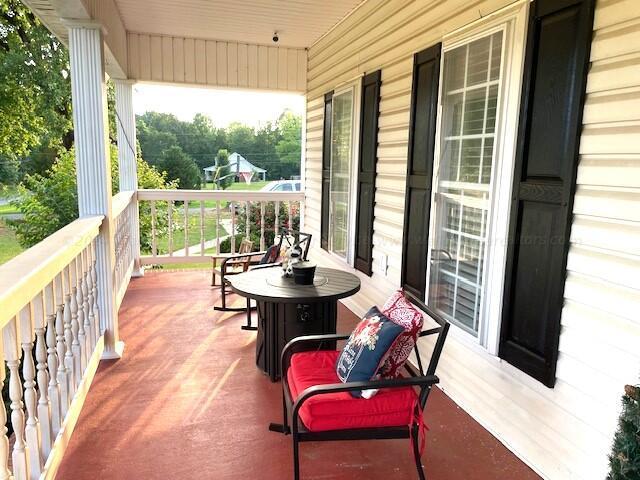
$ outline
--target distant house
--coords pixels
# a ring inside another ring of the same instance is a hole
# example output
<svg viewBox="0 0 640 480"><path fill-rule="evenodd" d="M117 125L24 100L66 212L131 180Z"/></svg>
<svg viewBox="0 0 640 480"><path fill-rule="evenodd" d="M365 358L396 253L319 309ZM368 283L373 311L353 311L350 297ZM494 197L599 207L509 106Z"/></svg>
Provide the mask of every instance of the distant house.
<svg viewBox="0 0 640 480"><path fill-rule="evenodd" d="M233 152L229 157L229 169L232 174L235 173L235 182L243 181L246 183L250 183L255 180L266 180L266 170L254 165L242 156L236 152ZM205 178L206 181L212 181L218 166L217 157L214 165L204 168Z"/></svg>

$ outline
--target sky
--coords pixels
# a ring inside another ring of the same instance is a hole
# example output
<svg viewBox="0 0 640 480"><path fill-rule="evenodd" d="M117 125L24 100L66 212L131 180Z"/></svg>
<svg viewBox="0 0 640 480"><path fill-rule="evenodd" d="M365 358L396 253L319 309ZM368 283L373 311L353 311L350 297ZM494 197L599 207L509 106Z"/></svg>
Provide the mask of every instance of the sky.
<svg viewBox="0 0 640 480"><path fill-rule="evenodd" d="M204 88L168 86L145 84L137 84L134 88L134 109L136 114L141 114L147 111L151 111L174 114L181 120L190 122L196 113L201 113L210 117L216 127L226 127L229 123L237 121L250 126L258 127L269 121L275 121L284 110L288 109L302 116L304 105L304 96L287 93L280 93Z"/></svg>

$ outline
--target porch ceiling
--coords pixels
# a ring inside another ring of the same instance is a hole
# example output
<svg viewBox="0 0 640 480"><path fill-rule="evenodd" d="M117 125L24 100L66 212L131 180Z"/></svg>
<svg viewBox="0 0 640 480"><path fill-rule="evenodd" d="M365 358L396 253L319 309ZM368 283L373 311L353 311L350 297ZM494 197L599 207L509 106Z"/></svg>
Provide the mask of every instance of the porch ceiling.
<svg viewBox="0 0 640 480"><path fill-rule="evenodd" d="M153 0L115 0L126 30L130 32L219 40L268 45L275 45L272 40L273 32L278 31L280 40L277 45L298 48L310 46L340 20L364 0L361 0L225 0L185 0L181 1Z"/></svg>

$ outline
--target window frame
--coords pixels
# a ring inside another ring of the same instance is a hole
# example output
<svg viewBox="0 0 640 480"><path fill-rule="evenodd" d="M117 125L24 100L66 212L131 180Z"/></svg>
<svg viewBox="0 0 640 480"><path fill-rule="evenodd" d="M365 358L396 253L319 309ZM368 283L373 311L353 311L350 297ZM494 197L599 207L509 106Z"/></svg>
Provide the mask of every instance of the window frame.
<svg viewBox="0 0 640 480"><path fill-rule="evenodd" d="M472 344L478 344L494 356L498 355L507 254L507 243L516 149L517 132L527 31L529 2L524 0L496 12L469 25L444 36L441 56L433 172L429 227L429 242L427 258L431 258L435 238L437 199L441 159L443 108L443 81L445 72L444 63L447 53L459 47L496 33L502 31L502 57L496 115L493 164L489 186L489 213L487 217L487 235L482 276L482 294L478 324L478 334L474 335L454 323L453 334ZM431 280L431 261L427 263L425 296L424 301L428 305Z"/></svg>
<svg viewBox="0 0 640 480"><path fill-rule="evenodd" d="M350 178L348 183L347 232L347 251L345 257L331 250L333 230L333 217L331 197L331 183L333 163L333 148L331 148L331 156L329 162L330 179L329 194L329 223L327 252L339 261L347 263L349 266L353 266L354 261L355 243L355 221L357 198L357 175L354 174L358 167L359 141L360 130L361 76L356 79L334 89L332 97L331 142L333 142L333 137L335 130L335 126L333 123L333 113L335 110L334 102L337 97L350 91L352 92L351 141Z"/></svg>

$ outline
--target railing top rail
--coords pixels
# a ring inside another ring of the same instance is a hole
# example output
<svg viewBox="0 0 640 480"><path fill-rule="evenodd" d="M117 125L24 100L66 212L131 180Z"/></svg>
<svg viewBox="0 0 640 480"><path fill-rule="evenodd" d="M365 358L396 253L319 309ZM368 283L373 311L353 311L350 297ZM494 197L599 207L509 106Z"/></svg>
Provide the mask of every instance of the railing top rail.
<svg viewBox="0 0 640 480"><path fill-rule="evenodd" d="M124 210L131 202L135 194L135 191L122 191L115 195L112 199L112 216L115 218L121 214Z"/></svg>
<svg viewBox="0 0 640 480"><path fill-rule="evenodd" d="M0 267L0 329L23 308L30 301L44 289L55 277L65 267L98 235L99 228L103 220L104 216L93 216L78 219L54 233Z"/></svg>
<svg viewBox="0 0 640 480"><path fill-rule="evenodd" d="M138 190L137 195L138 200L202 200L241 201L295 201L304 200L304 191L287 192L252 191L230 190L154 190L150 189L148 190Z"/></svg>

